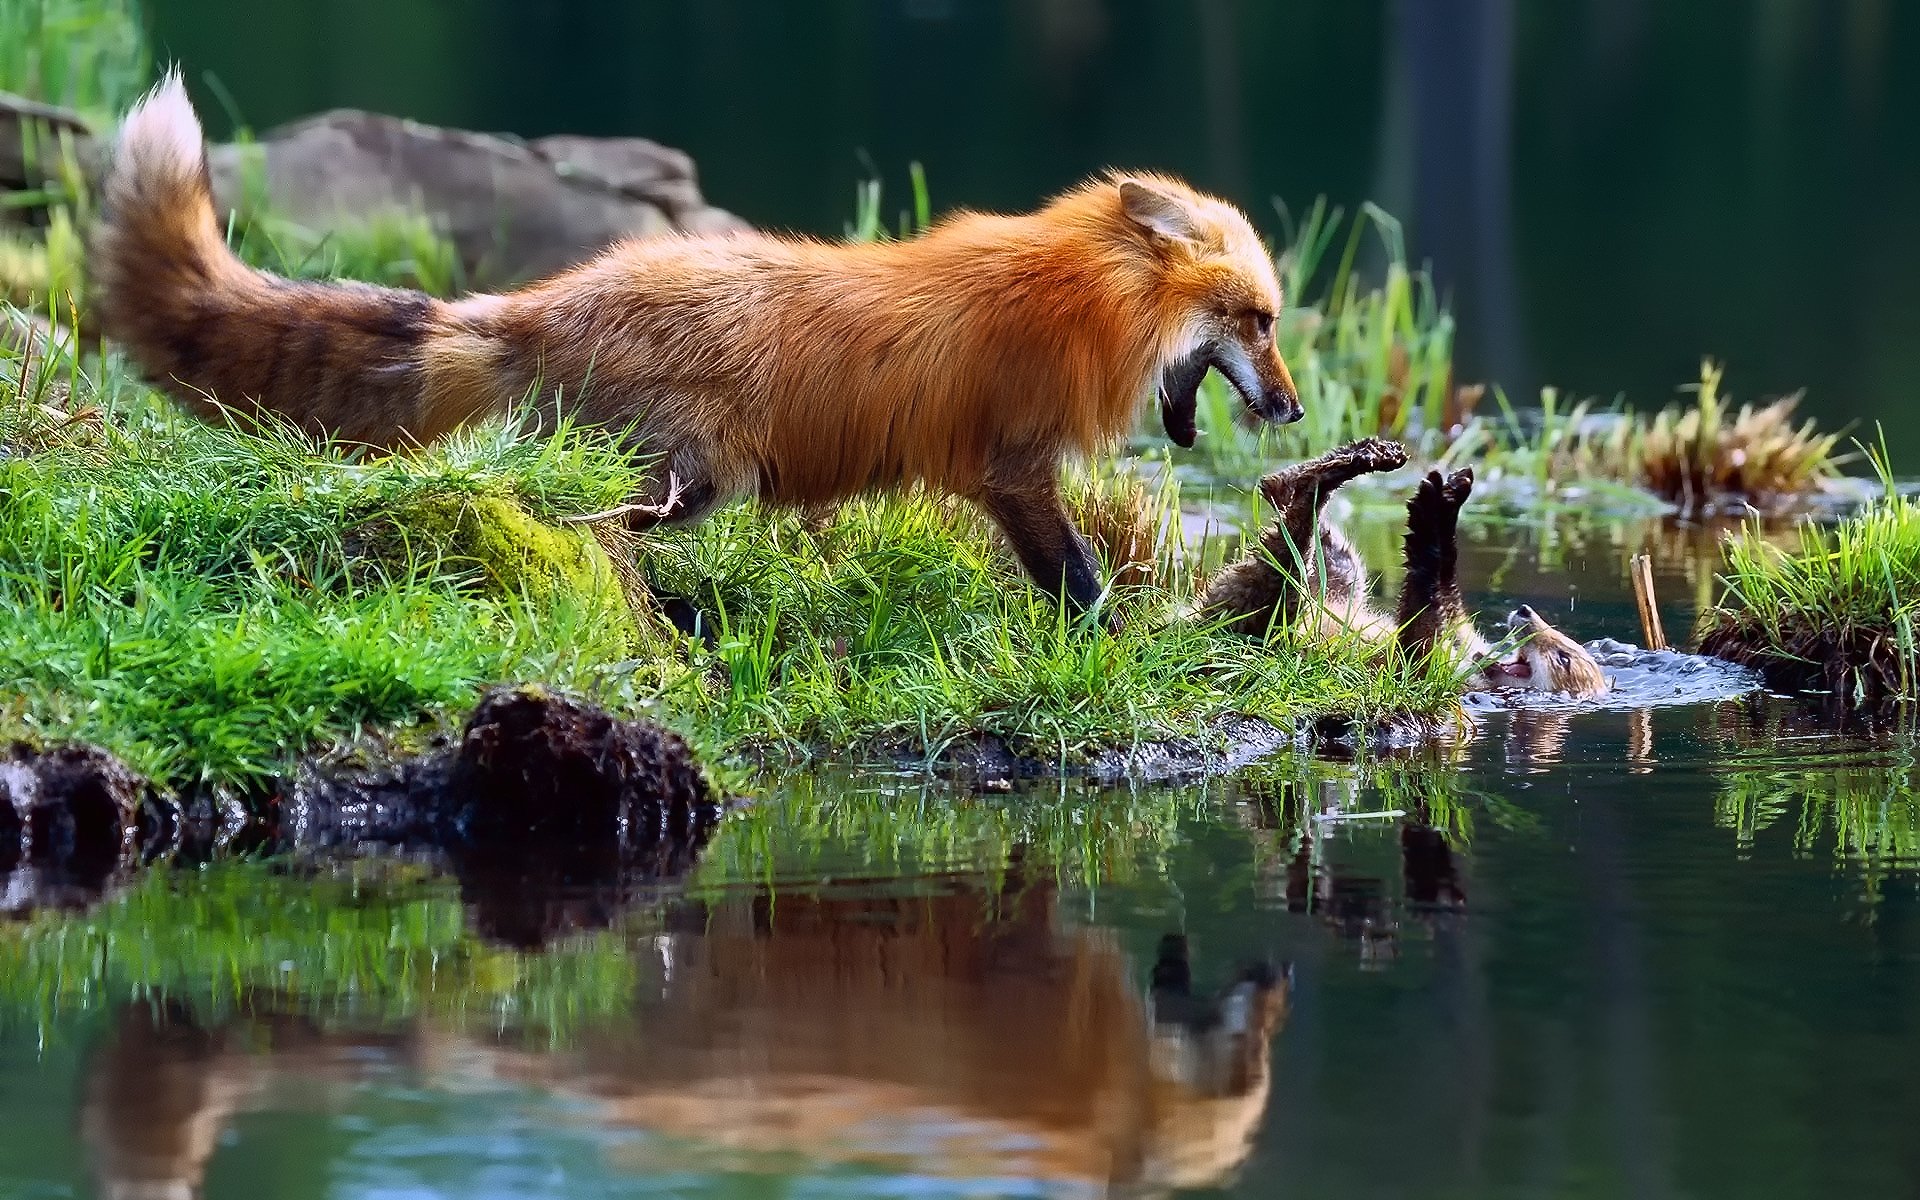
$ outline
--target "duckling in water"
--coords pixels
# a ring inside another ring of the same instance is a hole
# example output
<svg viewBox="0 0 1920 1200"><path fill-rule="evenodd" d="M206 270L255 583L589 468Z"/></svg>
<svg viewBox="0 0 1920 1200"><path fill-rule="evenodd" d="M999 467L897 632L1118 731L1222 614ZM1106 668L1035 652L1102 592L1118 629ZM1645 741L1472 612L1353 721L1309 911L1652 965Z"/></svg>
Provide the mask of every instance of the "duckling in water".
<svg viewBox="0 0 1920 1200"><path fill-rule="evenodd" d="M1259 546L1218 573L1206 586L1193 612L1197 619L1219 621L1235 632L1258 637L1311 620L1317 637L1354 634L1379 645L1396 642L1404 654L1446 653L1456 662L1478 664L1466 683L1470 690L1539 690L1593 699L1611 686L1589 651L1523 605L1509 616L1509 629L1524 636L1510 657L1497 657L1466 611L1457 578L1457 519L1474 483L1471 469L1428 473L1409 502L1404 549L1406 573L1396 613L1390 616L1371 604L1365 566L1345 534L1323 519L1324 505L1337 488L1359 475L1401 467L1408 460L1404 446L1368 437L1264 477L1259 488L1276 515L1260 536Z"/></svg>

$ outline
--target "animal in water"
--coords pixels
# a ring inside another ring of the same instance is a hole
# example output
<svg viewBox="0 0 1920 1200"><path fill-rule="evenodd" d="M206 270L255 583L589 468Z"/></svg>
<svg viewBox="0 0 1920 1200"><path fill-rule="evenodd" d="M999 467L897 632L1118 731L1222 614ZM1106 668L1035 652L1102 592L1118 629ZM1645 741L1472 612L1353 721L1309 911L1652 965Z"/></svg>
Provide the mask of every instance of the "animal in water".
<svg viewBox="0 0 1920 1200"><path fill-rule="evenodd" d="M1167 434L1183 446L1195 442L1195 393L1208 370L1220 371L1255 417L1285 424L1303 415L1296 388L1274 338L1283 298L1271 257L1243 212L1165 175L1109 173L1020 216L959 212L912 239L855 245L741 232L626 241L571 269L514 291L444 301L418 292L353 283L291 281L244 265L226 246L211 194L201 127L177 73L170 73L123 122L88 259L102 328L156 384L197 413L275 414L321 436L388 450L420 445L527 400L542 414L610 428L662 467L623 513L633 527L697 519L736 497L814 510L854 496L918 486L975 501L999 527L1035 584L1084 610L1104 593L1097 563L1061 500L1062 462L1111 448L1156 394Z"/></svg>
<svg viewBox="0 0 1920 1200"><path fill-rule="evenodd" d="M1394 642L1408 655L1444 654L1455 663L1473 668L1466 682L1471 690L1540 690L1594 699L1611 686L1590 652L1523 604L1509 616L1509 631L1520 636L1510 656L1498 656L1465 607L1457 576L1457 515L1473 489L1472 468L1426 474L1410 500L1403 549L1406 571L1396 611L1390 615L1371 601L1366 566L1346 536L1323 515L1332 492L1359 475L1405 466L1407 453L1399 444L1369 437L1263 477L1259 491L1275 513L1253 549L1209 580L1192 614L1252 637L1309 623L1319 637L1354 635L1381 646Z"/></svg>

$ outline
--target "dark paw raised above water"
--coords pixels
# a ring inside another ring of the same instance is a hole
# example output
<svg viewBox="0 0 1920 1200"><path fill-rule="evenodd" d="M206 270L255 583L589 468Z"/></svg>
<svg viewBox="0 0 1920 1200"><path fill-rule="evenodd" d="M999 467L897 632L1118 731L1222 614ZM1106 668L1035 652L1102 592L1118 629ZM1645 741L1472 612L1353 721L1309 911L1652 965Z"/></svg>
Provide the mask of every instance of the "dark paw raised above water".
<svg viewBox="0 0 1920 1200"><path fill-rule="evenodd" d="M1263 477L1260 486L1263 495L1275 509L1282 509L1311 488L1324 494L1361 475L1398 469L1408 461L1408 452L1400 443L1380 438L1363 438L1333 449L1315 458L1298 463Z"/></svg>
<svg viewBox="0 0 1920 1200"><path fill-rule="evenodd" d="M1438 469L1429 471L1418 484L1415 494L1409 502L1409 508L1416 515L1428 513L1457 512L1471 495L1475 477L1470 466L1445 475Z"/></svg>
<svg viewBox="0 0 1920 1200"><path fill-rule="evenodd" d="M1330 452L1326 457L1338 456L1343 459L1363 468L1363 472L1376 472L1400 469L1408 460L1408 453L1403 444L1387 439L1369 437L1357 440Z"/></svg>

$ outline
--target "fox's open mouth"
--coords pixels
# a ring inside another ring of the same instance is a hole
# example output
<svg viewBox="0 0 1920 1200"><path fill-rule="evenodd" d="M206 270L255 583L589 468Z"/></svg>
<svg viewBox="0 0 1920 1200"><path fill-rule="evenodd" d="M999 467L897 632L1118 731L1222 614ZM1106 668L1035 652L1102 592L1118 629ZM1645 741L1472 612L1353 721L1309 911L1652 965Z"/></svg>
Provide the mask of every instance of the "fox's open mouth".
<svg viewBox="0 0 1920 1200"><path fill-rule="evenodd" d="M1503 677L1518 680L1529 680L1532 675L1532 667L1522 655L1511 660L1492 663L1484 671L1490 677Z"/></svg>
<svg viewBox="0 0 1920 1200"><path fill-rule="evenodd" d="M1191 448L1197 440L1197 392L1209 369L1218 369L1251 413L1264 420L1285 424L1300 419L1304 413L1296 396L1280 390L1275 398L1263 395L1258 387L1250 389L1222 362L1218 347L1210 344L1199 347L1188 356L1169 365L1164 371L1159 390L1160 409L1164 428L1170 440L1183 448Z"/></svg>
<svg viewBox="0 0 1920 1200"><path fill-rule="evenodd" d="M1192 448L1197 440L1197 392L1203 378L1212 365L1211 348L1203 346L1185 358L1169 365L1163 374L1159 394L1161 414L1164 428L1169 439L1182 448Z"/></svg>

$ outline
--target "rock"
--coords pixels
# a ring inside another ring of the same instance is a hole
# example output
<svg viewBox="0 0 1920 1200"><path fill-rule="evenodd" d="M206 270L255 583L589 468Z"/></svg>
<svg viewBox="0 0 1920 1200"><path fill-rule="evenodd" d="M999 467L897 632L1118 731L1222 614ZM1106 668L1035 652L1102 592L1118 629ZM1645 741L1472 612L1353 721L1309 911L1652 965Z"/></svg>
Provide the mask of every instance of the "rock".
<svg viewBox="0 0 1920 1200"><path fill-rule="evenodd" d="M626 860L702 840L718 809L707 782L689 748L677 734L653 723L621 720L595 707L535 688L497 690L484 697L465 727L447 778L447 793L468 812L465 822L469 839L525 847L532 841L603 847Z"/></svg>
<svg viewBox="0 0 1920 1200"><path fill-rule="evenodd" d="M282 126L254 143L210 146L209 163L217 200L227 212L264 198L274 214L321 232L362 223L372 214L397 209L424 213L456 246L471 279L481 286L498 286L544 275L586 259L618 239L680 232L713 233L747 229L740 219L705 202L688 155L642 138L559 135L528 142L515 137L440 127L344 108ZM85 180L97 180L106 165L105 145L80 114L0 91L0 192L34 190L61 180L43 149L50 134L64 141Z"/></svg>
<svg viewBox="0 0 1920 1200"><path fill-rule="evenodd" d="M96 747L73 743L44 751L19 743L0 757L0 892L0 911L17 912L32 908L66 908L90 903L101 895L110 882L133 864L138 817L147 788L143 780L115 757Z"/></svg>
<svg viewBox="0 0 1920 1200"><path fill-rule="evenodd" d="M244 207L249 171L259 171L270 211L321 231L395 209L424 212L453 241L471 277L493 285L544 275L581 261L622 237L745 229L738 219L704 203L687 155L639 138L550 137L530 144L513 137L443 128L357 110L337 110L275 129L256 146L216 146L209 155L216 195L224 208Z"/></svg>

